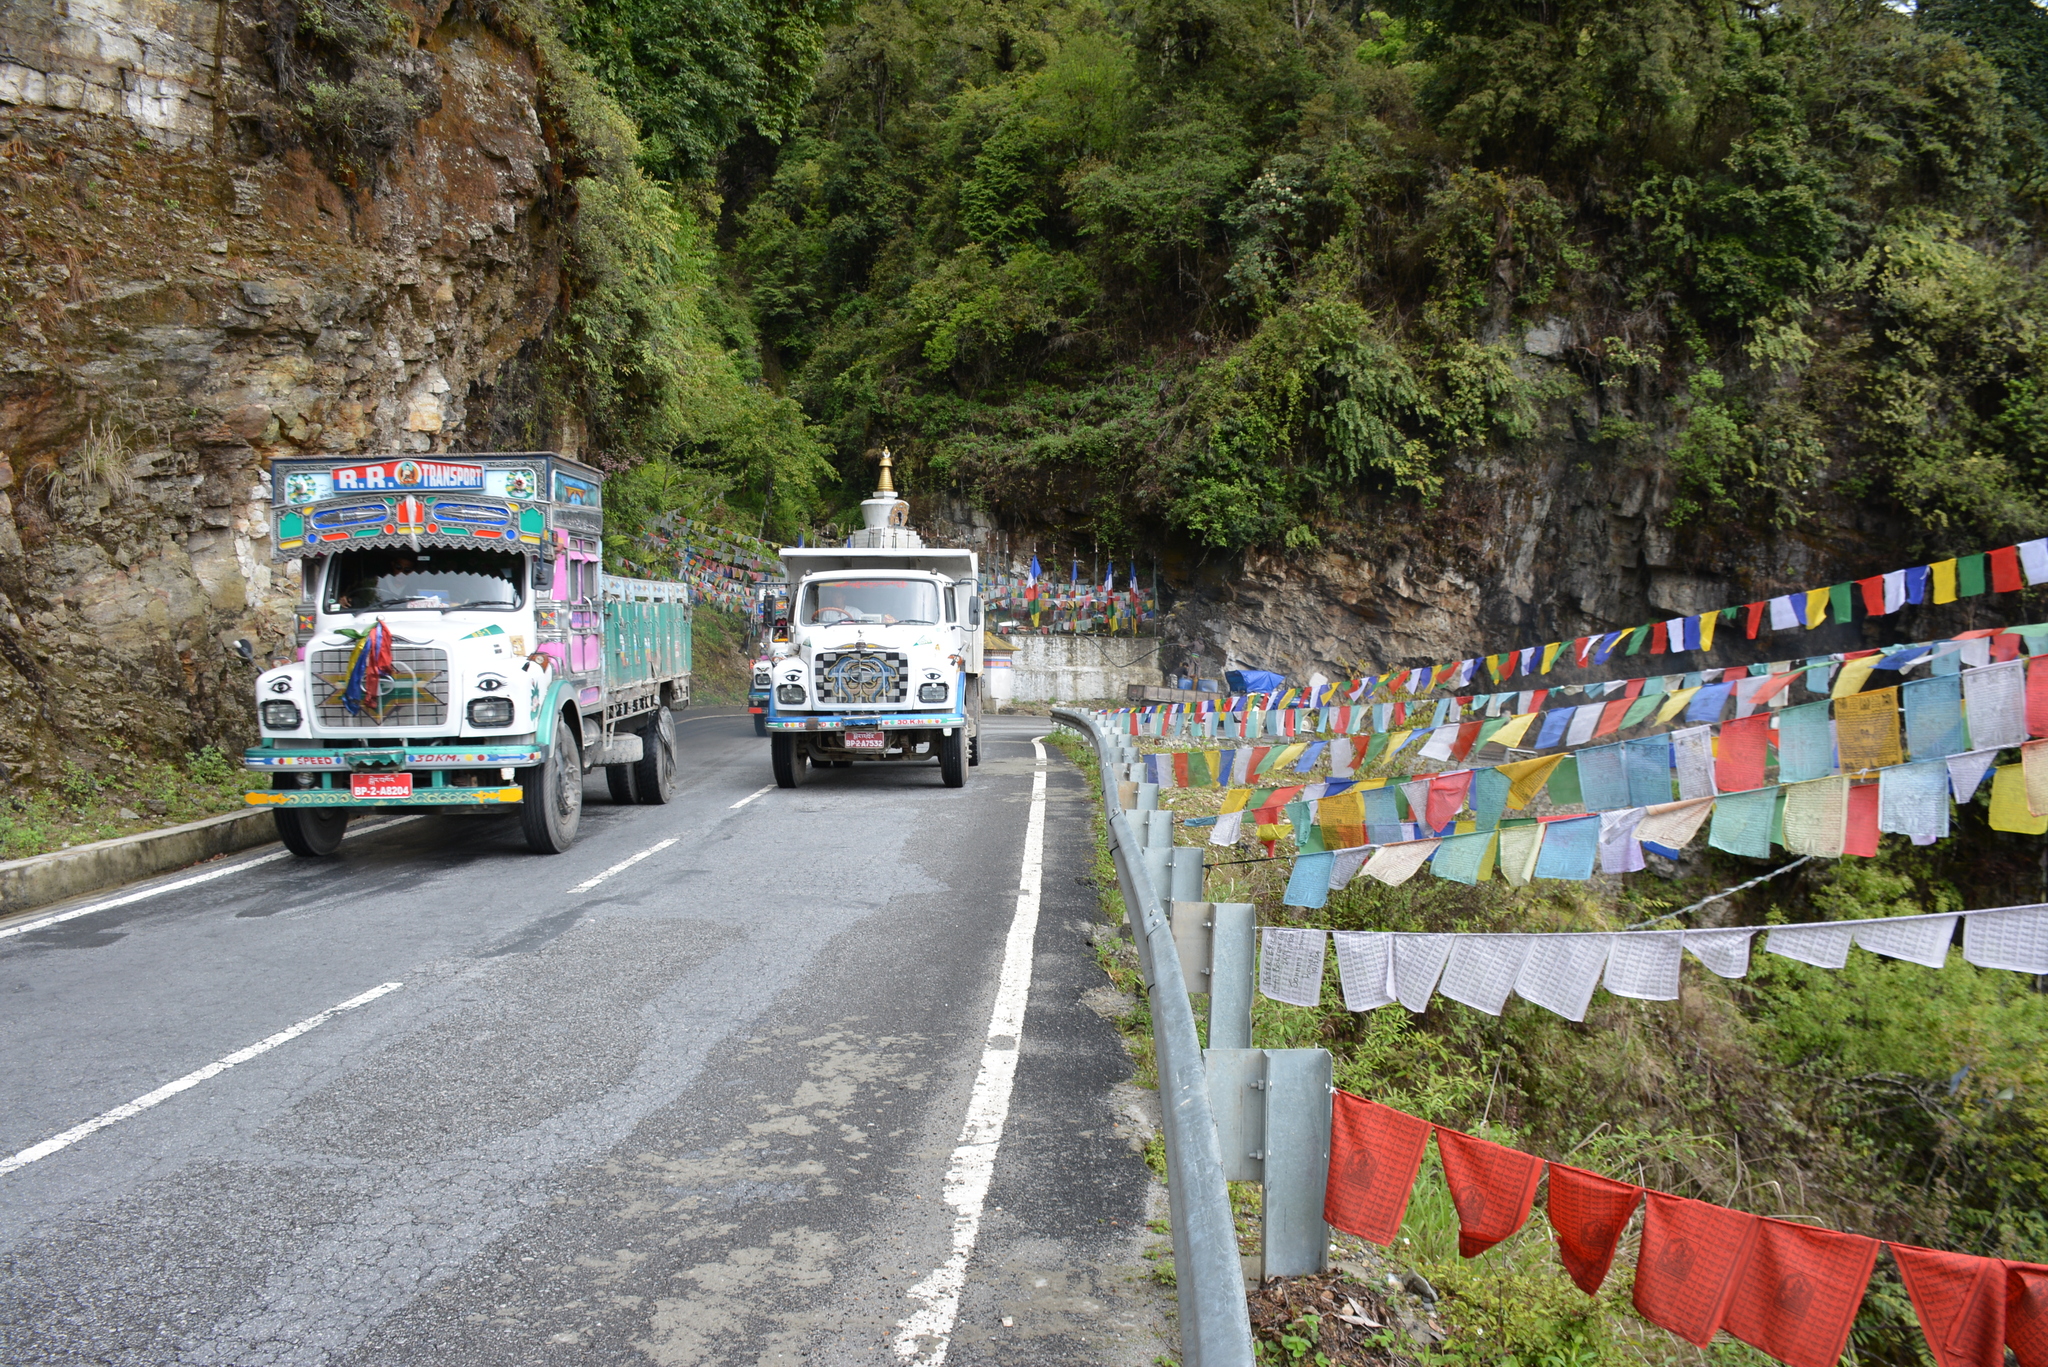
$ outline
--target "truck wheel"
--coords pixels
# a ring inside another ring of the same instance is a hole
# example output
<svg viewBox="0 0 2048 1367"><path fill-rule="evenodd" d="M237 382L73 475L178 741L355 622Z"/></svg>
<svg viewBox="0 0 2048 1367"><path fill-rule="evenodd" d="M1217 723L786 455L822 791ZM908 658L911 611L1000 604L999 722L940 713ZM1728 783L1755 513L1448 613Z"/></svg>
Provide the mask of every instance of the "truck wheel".
<svg viewBox="0 0 2048 1367"><path fill-rule="evenodd" d="M951 788L963 787L966 781L967 755L968 743L964 727L958 727L940 738L938 749L941 773L944 786Z"/></svg>
<svg viewBox="0 0 2048 1367"><path fill-rule="evenodd" d="M294 855L307 858L331 856L337 852L343 840L350 813L346 808L308 808L304 809L285 809L274 812L275 823L280 839Z"/></svg>
<svg viewBox="0 0 2048 1367"><path fill-rule="evenodd" d="M778 733L771 736L771 754L773 770L777 786L784 788L794 788L800 785L806 777L809 763L807 754L801 746L799 736Z"/></svg>
<svg viewBox="0 0 2048 1367"><path fill-rule="evenodd" d="M615 803L628 804L635 802L635 795L633 783L633 771L635 766L626 764L614 764L605 766L607 786L610 797Z"/></svg>
<svg viewBox="0 0 2048 1367"><path fill-rule="evenodd" d="M531 851L553 855L568 850L577 833L582 805L582 774L580 754L573 734L565 723L558 723L553 745L546 763L522 771L523 802L521 808L521 827Z"/></svg>
<svg viewBox="0 0 2048 1367"><path fill-rule="evenodd" d="M643 741L643 758L631 768L633 790L636 800L643 805L666 805L674 794L676 767L676 745L674 724L668 711L662 708L640 734Z"/></svg>
<svg viewBox="0 0 2048 1367"><path fill-rule="evenodd" d="M977 730L975 734L971 735L968 740L968 765L973 766L978 766L980 762L979 736Z"/></svg>
<svg viewBox="0 0 2048 1367"><path fill-rule="evenodd" d="M764 737L768 735L765 713L754 713L753 718L754 732L757 737Z"/></svg>

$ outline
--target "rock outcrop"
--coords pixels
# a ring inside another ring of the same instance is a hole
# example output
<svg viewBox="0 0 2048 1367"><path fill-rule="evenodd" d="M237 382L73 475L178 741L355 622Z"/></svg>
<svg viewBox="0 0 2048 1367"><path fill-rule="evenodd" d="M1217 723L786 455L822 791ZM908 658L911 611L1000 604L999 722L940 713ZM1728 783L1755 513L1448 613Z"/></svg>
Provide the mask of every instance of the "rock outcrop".
<svg viewBox="0 0 2048 1367"><path fill-rule="evenodd" d="M409 134L372 161L324 156L279 131L272 4L168 5L137 0L18 0L0 7L0 540L0 756L15 778L45 774L63 758L89 767L116 747L155 757L245 737L252 670L288 650L296 583L275 571L268 552L268 465L276 455L477 449L472 434L574 448L576 433L534 432L533 358L560 300L561 153L543 122L539 72L530 48L457 6L417 8L401 56L431 89Z"/></svg>

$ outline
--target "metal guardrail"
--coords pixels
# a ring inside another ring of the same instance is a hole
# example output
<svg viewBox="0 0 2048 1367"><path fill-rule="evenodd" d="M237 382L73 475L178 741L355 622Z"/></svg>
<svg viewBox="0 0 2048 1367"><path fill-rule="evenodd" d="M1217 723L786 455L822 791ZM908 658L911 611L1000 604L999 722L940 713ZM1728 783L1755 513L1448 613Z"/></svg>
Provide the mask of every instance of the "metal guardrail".
<svg viewBox="0 0 2048 1367"><path fill-rule="evenodd" d="M1168 915L1140 839L1118 799L1111 754L1121 743L1086 713L1055 708L1051 717L1088 737L1098 756L1113 854L1133 938L1150 995L1168 1173L1168 1188L1183 1360L1192 1367L1250 1367L1254 1359L1242 1264L1194 1015Z"/></svg>

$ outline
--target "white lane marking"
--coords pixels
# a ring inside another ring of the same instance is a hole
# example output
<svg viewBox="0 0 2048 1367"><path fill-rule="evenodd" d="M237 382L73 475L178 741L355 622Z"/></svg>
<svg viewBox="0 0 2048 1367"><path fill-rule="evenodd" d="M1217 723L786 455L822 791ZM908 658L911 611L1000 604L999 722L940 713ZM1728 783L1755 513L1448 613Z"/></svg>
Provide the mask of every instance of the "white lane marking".
<svg viewBox="0 0 2048 1367"><path fill-rule="evenodd" d="M732 811L745 806L761 796L775 789L776 784L768 784L729 806Z"/></svg>
<svg viewBox="0 0 2048 1367"><path fill-rule="evenodd" d="M97 1131L131 1117L228 1070L312 1030L341 1013L369 1003L401 988L403 983L390 981L304 1020L243 1049L237 1051L75 1127L0 1160L0 1175L12 1172L59 1151Z"/></svg>
<svg viewBox="0 0 2048 1367"><path fill-rule="evenodd" d="M897 1324L892 1346L898 1359L940 1367L945 1362L964 1286L966 1268L977 1241L979 1225L1007 1115L1029 993L1042 878L1046 781L1044 736L1032 738L1036 759L1016 905L981 1063L962 1130L944 1179L943 1199L954 1211L951 1256L906 1294L925 1305Z"/></svg>
<svg viewBox="0 0 2048 1367"><path fill-rule="evenodd" d="M573 894L587 891L616 874L676 843L679 837L671 837L627 858L569 889L568 893Z"/></svg>
<svg viewBox="0 0 2048 1367"><path fill-rule="evenodd" d="M0 926L0 939L21 934L211 881L292 856L289 851L281 850L241 861L32 921ZM352 828L346 834L345 839L421 819L420 815L404 815Z"/></svg>

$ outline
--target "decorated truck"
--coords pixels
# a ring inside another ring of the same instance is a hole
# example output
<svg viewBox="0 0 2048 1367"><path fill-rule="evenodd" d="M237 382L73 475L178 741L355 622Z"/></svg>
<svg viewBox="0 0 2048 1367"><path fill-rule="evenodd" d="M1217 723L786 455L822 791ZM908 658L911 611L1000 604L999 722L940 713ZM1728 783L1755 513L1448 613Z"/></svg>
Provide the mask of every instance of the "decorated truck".
<svg viewBox="0 0 2048 1367"><path fill-rule="evenodd" d="M296 855L321 857L337 850L351 814L368 809L517 811L529 848L547 854L568 849L578 831L585 773L602 765L614 801L662 804L674 793L676 749L672 711L689 703L692 615L684 585L613 577L602 572L602 476L587 465L550 453L276 460L272 470L272 556L297 571L296 656L258 676L255 703L262 742L244 753L245 767L271 776L268 789L248 793L250 804L273 807L280 838Z"/></svg>
<svg viewBox="0 0 2048 1367"><path fill-rule="evenodd" d="M890 455L884 451L878 490L861 504L865 526L839 548L785 548L780 552L790 586L788 614L776 622L771 643L771 693L766 718L774 777L780 787L796 787L812 766L848 766L855 762L937 762L945 786L960 787L979 758L978 731L981 712L982 628L976 557L972 551L928 548L907 524L908 506L893 491Z"/></svg>

